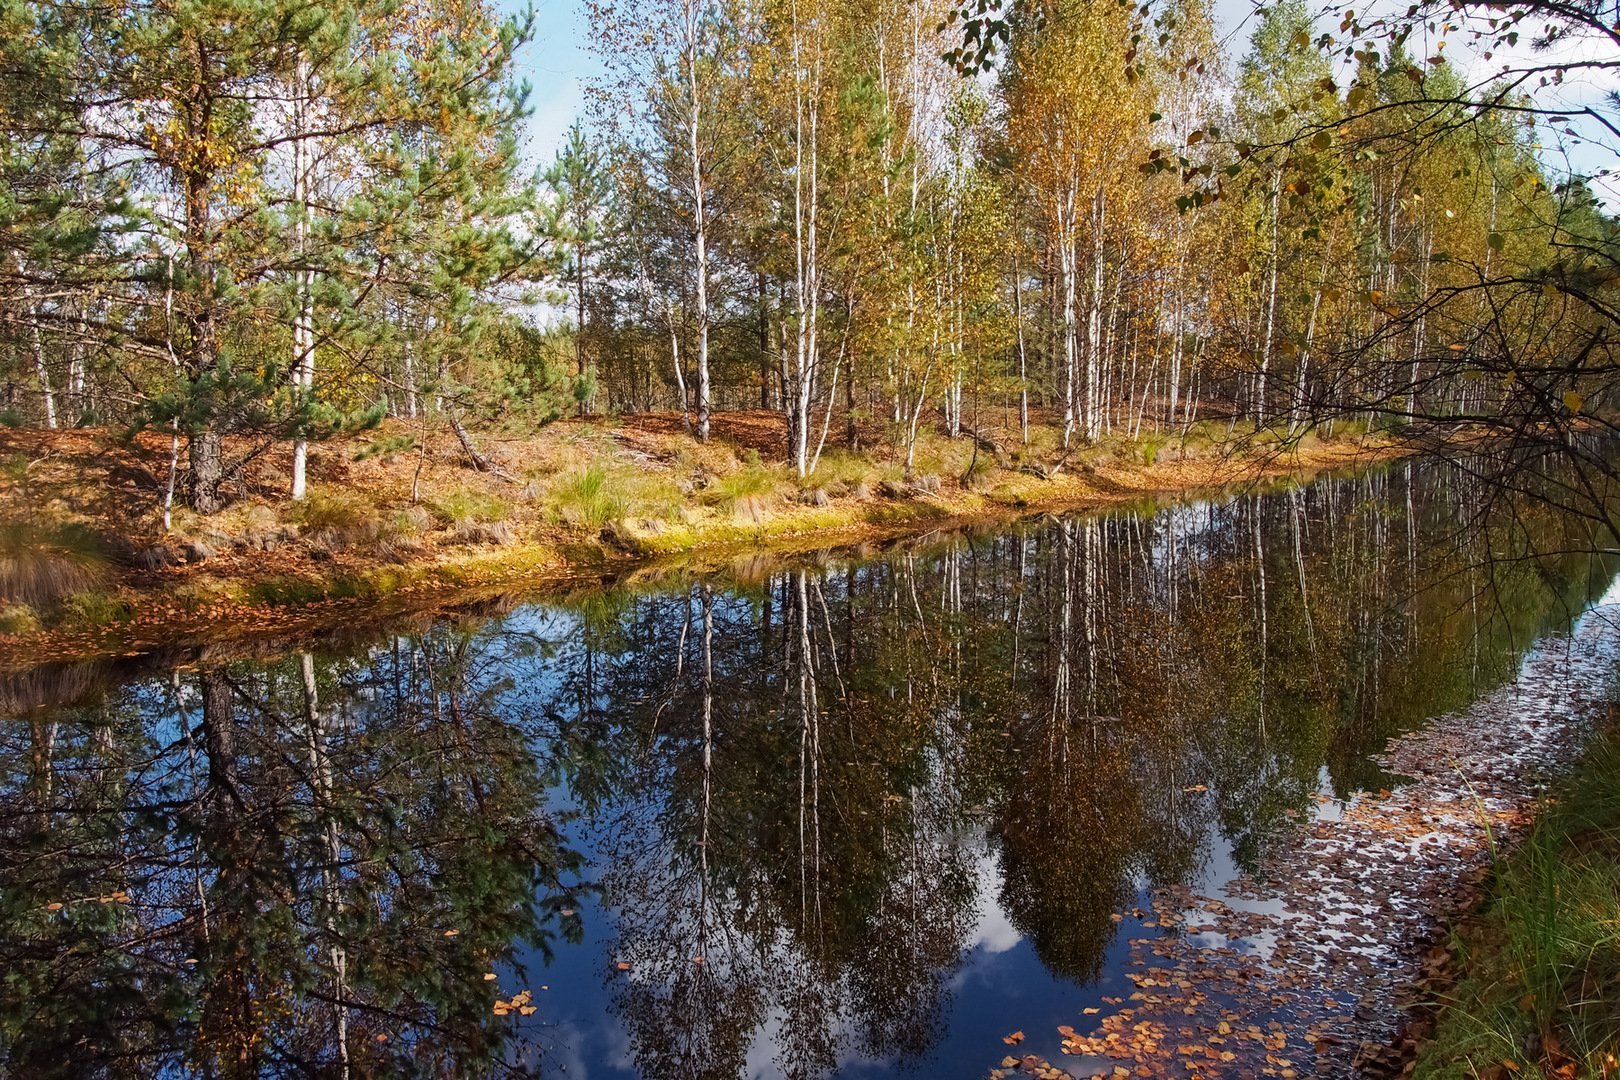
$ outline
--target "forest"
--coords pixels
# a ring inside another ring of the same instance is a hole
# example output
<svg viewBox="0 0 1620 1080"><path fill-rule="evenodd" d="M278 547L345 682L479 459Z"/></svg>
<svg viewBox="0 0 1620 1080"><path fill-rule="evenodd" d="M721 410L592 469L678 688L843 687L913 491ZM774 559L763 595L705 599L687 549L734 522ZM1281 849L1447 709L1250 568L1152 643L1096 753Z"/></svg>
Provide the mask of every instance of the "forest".
<svg viewBox="0 0 1620 1080"><path fill-rule="evenodd" d="M933 432L1058 459L1105 438L1155 438L1205 420L1286 439L1334 418L1392 428L1472 427L1520 435L1601 426L1610 401L1615 227L1597 190L1606 104L1567 116L1565 80L1614 68L1614 32L1593 7L1439 5L1364 23L1348 10L1333 35L1301 0L1261 5L1239 54L1198 0L1136 6L1067 0L960 11L947 1L591 0L589 15L604 73L554 163L525 173L518 136L528 103L513 64L534 23L470 1L151 0L109 7L13 0L5 6L0 104L0 358L7 425L152 433L170 444L150 504L210 514L247 493L244 469L290 448L283 497L304 499L309 445L366 431L370 453L398 455L450 431L471 470L499 469L479 447L480 431L528 432L564 416L672 412L701 441L719 410L764 409L781 415L778 458L802 481L830 450L886 450L910 477L920 436Z"/></svg>
<svg viewBox="0 0 1620 1080"><path fill-rule="evenodd" d="M536 147L532 91L557 15L489 0L0 0L0 1073L14 1076L587 1076L637 1080L1305 1076L1569 1080L1620 1075L1620 375L1619 18L1596 0L1429 0L1363 9L1330 0L984 0L575 0L594 73L558 146Z"/></svg>

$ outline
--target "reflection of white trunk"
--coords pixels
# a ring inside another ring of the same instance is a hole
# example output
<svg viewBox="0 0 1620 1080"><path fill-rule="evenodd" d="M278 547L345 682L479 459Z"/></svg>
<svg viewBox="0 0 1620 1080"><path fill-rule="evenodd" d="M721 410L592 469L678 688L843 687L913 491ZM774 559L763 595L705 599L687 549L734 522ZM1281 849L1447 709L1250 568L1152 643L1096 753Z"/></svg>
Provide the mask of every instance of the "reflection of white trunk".
<svg viewBox="0 0 1620 1080"><path fill-rule="evenodd" d="M1302 522L1306 518L1302 495L1295 489L1290 492L1290 517L1293 547L1302 605L1309 646L1314 653L1316 646L1313 620L1311 614L1306 570L1302 547Z"/></svg>
<svg viewBox="0 0 1620 1080"><path fill-rule="evenodd" d="M1072 632L1074 617L1074 587L1073 522L1065 518L1059 525L1057 535L1061 581L1058 630L1057 634L1051 717L1053 729L1060 728L1066 734L1070 723L1072 706L1071 673Z"/></svg>
<svg viewBox="0 0 1620 1080"><path fill-rule="evenodd" d="M802 570L795 573L798 624L797 659L797 692L801 723L799 837L802 917L808 922L813 914L819 927L821 913L819 791L819 709L812 656L813 647L809 618L808 573Z"/></svg>
<svg viewBox="0 0 1620 1080"><path fill-rule="evenodd" d="M1268 675L1269 639L1267 581L1262 523L1261 504L1258 497L1250 501L1257 580L1257 607L1260 637L1259 644L1259 736L1263 741L1267 736L1266 713L1266 687Z"/></svg>
<svg viewBox="0 0 1620 1080"><path fill-rule="evenodd" d="M703 661L702 684L703 757L702 808L699 847L701 870L699 907L699 957L705 954L708 905L709 867L709 834L712 803L713 747L713 666L712 651L714 594L710 586L704 585L701 590L702 602L702 657Z"/></svg>
<svg viewBox="0 0 1620 1080"><path fill-rule="evenodd" d="M304 652L300 658L303 687L307 756L316 814L324 820L323 837L325 849L320 874L324 911L324 929L329 943L328 952L335 984L332 1007L335 1038L341 1063L341 1076L346 1080L350 1074L349 1062L346 951L337 938L336 917L339 906L338 869L341 859L341 843L332 804L333 771L326 744L323 716L319 707L318 690L312 653Z"/></svg>

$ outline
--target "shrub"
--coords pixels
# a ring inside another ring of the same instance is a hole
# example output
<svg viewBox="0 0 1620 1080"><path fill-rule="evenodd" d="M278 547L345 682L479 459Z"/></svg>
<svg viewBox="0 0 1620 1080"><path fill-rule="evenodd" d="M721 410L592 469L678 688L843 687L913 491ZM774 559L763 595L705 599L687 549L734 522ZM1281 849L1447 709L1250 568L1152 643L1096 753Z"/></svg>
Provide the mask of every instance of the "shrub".
<svg viewBox="0 0 1620 1080"><path fill-rule="evenodd" d="M64 622L79 628L96 628L127 620L133 613L130 604L115 595L99 591L89 591L73 594L63 605Z"/></svg>
<svg viewBox="0 0 1620 1080"><path fill-rule="evenodd" d="M387 558L412 550L417 546L417 539L432 523L432 515L418 506L394 512L387 512L360 498L313 493L293 508L292 517L301 526L306 539L315 550L331 553L357 548L368 548Z"/></svg>
<svg viewBox="0 0 1620 1080"><path fill-rule="evenodd" d="M11 635L24 635L35 632L40 629L40 620L36 612L26 605L13 603L0 608L0 634Z"/></svg>
<svg viewBox="0 0 1620 1080"><path fill-rule="evenodd" d="M1138 438L1138 447L1141 463L1147 466L1153 466L1170 440L1168 436L1160 433L1150 431L1141 433Z"/></svg>
<svg viewBox="0 0 1620 1080"><path fill-rule="evenodd" d="M485 522L466 521L458 523L454 528L453 533L456 542L473 546L482 545L504 546L513 542L515 536L509 525L503 521Z"/></svg>
<svg viewBox="0 0 1620 1080"><path fill-rule="evenodd" d="M303 499L292 505L289 518L307 533L352 530L375 518L375 508L369 503L351 496L322 492L311 492Z"/></svg>
<svg viewBox="0 0 1620 1080"><path fill-rule="evenodd" d="M831 495L841 495L865 485L869 488L876 471L872 463L859 455L840 450L827 450L821 457L814 472L799 483L804 491L824 491Z"/></svg>
<svg viewBox="0 0 1620 1080"><path fill-rule="evenodd" d="M108 564L106 549L99 536L81 524L8 521L0 524L0 600L12 604L22 604L37 610L55 609L70 595L99 588L106 579Z"/></svg>

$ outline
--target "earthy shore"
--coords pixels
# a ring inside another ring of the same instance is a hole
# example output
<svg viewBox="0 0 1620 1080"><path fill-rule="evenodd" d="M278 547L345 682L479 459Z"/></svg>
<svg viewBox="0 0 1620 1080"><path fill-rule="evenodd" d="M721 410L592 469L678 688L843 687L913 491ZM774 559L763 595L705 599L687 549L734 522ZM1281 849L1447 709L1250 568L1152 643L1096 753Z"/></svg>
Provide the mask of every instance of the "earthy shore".
<svg viewBox="0 0 1620 1080"><path fill-rule="evenodd" d="M781 435L772 413L730 413L717 417L715 440L701 445L683 433L676 417L641 417L628 423L574 422L551 425L534 438L480 436L493 468L474 471L448 442L392 430L325 444L314 453L312 497L299 505L278 496L282 472L274 452L255 457L233 508L207 519L178 511L168 533L157 515L169 444L161 439L123 440L95 430L0 432L0 521L10 523L11 550L0 553L5 610L0 612L0 669L15 671L43 663L142 653L160 645L276 637L409 612L452 609L500 592L557 590L683 569L717 569L746 558L877 543L995 520L1202 495L1227 487L1370 465L1411 453L1415 446L1357 432L1295 441L1227 440L1224 425L1164 436L1111 440L1077 453L1060 453L1050 430L1009 452L1007 433L926 441L909 471L885 452L827 454L816 474L803 482L768 454ZM57 552L70 583L54 595L27 574L50 576L39 552Z"/></svg>

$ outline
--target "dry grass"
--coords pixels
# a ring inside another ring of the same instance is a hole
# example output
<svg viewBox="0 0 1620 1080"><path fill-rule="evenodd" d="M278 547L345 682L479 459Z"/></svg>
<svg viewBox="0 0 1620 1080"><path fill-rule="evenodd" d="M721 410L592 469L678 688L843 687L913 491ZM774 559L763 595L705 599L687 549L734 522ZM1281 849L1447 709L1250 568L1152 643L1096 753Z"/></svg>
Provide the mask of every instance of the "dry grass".
<svg viewBox="0 0 1620 1080"><path fill-rule="evenodd" d="M105 544L95 532L82 524L14 520L0 521L0 601L7 605L22 605L37 611L53 611L74 595L104 587L110 570Z"/></svg>

